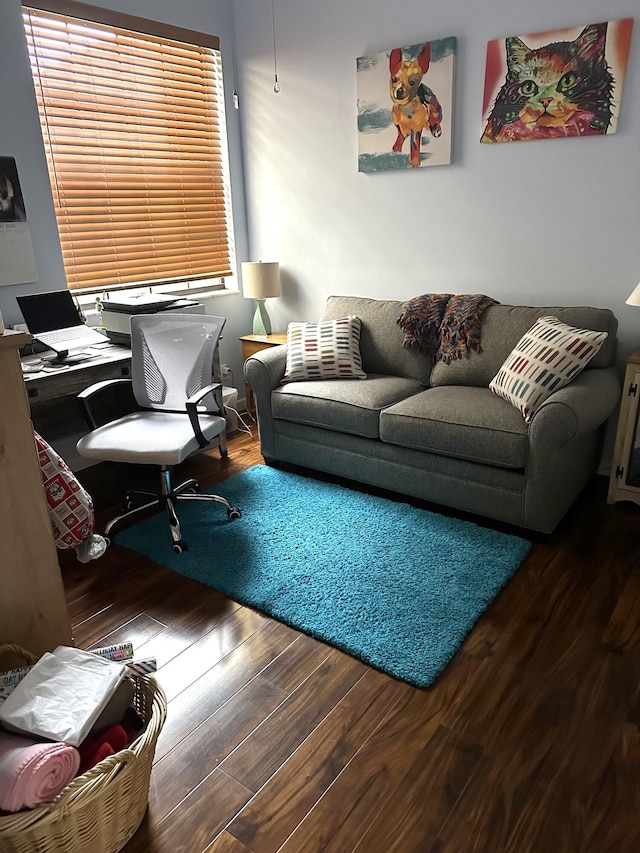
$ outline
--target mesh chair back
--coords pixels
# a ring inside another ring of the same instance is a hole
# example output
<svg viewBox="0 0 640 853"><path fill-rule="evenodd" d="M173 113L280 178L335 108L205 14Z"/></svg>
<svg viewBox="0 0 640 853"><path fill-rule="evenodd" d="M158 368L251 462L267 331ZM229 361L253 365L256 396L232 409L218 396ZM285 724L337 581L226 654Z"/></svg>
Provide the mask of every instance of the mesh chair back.
<svg viewBox="0 0 640 853"><path fill-rule="evenodd" d="M202 388L212 383L214 360L220 334L225 323L225 318L204 315L168 313L132 316L131 321L132 374L134 396L139 405L146 408L185 412L185 401ZM218 408L212 395L206 395L201 404L206 411L218 413Z"/></svg>

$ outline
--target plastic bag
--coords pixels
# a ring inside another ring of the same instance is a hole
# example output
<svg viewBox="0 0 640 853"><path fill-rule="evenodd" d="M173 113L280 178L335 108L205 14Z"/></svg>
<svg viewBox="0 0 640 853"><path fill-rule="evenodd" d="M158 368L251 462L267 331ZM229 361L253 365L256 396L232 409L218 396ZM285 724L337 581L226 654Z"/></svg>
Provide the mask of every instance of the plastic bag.
<svg viewBox="0 0 640 853"><path fill-rule="evenodd" d="M102 556L109 541L94 533L95 523L95 516L92 498L79 482L69 467L50 445L36 432L34 432L39 460L43 485L47 500L56 545L58 549L76 548L76 553L80 562L84 563Z"/></svg>
<svg viewBox="0 0 640 853"><path fill-rule="evenodd" d="M32 735L77 746L82 742L126 675L126 665L112 662L88 652L65 646L58 646L52 654L46 651L0 707L0 723L10 731Z"/></svg>

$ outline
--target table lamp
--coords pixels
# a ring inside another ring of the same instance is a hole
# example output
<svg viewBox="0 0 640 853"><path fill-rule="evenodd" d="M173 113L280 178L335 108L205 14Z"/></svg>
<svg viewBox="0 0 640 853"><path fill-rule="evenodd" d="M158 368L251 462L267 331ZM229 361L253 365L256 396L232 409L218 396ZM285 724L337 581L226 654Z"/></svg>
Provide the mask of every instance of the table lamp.
<svg viewBox="0 0 640 853"><path fill-rule="evenodd" d="M640 282L632 292L626 300L626 304L636 306L640 306Z"/></svg>
<svg viewBox="0 0 640 853"><path fill-rule="evenodd" d="M242 262L243 294L245 298L254 298L257 304L253 322L253 333L259 335L270 335L272 330L271 323L265 304L265 299L280 296L281 292L278 262Z"/></svg>

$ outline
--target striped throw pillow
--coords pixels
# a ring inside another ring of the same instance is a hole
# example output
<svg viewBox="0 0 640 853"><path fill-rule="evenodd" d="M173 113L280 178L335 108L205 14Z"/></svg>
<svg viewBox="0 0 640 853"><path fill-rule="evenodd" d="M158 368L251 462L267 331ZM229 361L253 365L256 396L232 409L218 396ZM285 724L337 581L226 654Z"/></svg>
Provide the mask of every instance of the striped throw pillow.
<svg viewBox="0 0 640 853"><path fill-rule="evenodd" d="M352 378L365 379L366 375L362 368L360 349L360 340L361 320L354 315L335 320L316 323L305 323L293 322L288 325L287 336L287 353L286 368L282 383L311 380Z"/></svg>
<svg viewBox="0 0 640 853"><path fill-rule="evenodd" d="M509 402L521 411L525 421L529 423L537 409L550 395L570 382L577 376L600 349L609 333L576 328L565 324L555 317L547 316L538 319L520 340L489 385L491 391Z"/></svg>

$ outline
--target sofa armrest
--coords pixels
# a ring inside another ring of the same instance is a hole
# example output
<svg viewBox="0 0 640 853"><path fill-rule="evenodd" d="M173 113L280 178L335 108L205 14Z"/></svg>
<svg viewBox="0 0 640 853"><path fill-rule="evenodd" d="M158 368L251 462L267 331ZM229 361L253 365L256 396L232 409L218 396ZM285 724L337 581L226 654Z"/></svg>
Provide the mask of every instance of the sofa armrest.
<svg viewBox="0 0 640 853"><path fill-rule="evenodd" d="M612 367L587 369L568 385L551 395L534 414L529 429L529 456L526 467L523 516L525 526L547 533L554 530L560 517L566 512L595 473L601 455L604 424L615 409L620 396L621 384L616 370Z"/></svg>
<svg viewBox="0 0 640 853"><path fill-rule="evenodd" d="M252 386L256 408L261 452L266 459L276 458L274 421L271 400L273 392L280 384L285 372L287 347L283 345L278 345L258 352L248 358L245 363L244 370L245 379Z"/></svg>
<svg viewBox="0 0 640 853"><path fill-rule="evenodd" d="M284 375L286 363L286 344L267 348L252 355L247 359L244 365L244 374L246 379L250 384L256 395L268 390L269 392L279 386Z"/></svg>
<svg viewBox="0 0 640 853"><path fill-rule="evenodd" d="M552 394L536 411L530 424L530 435L532 443L538 440L550 441L559 446L596 429L607 420L614 410L620 398L621 385L616 369L611 367L585 370L568 385Z"/></svg>

